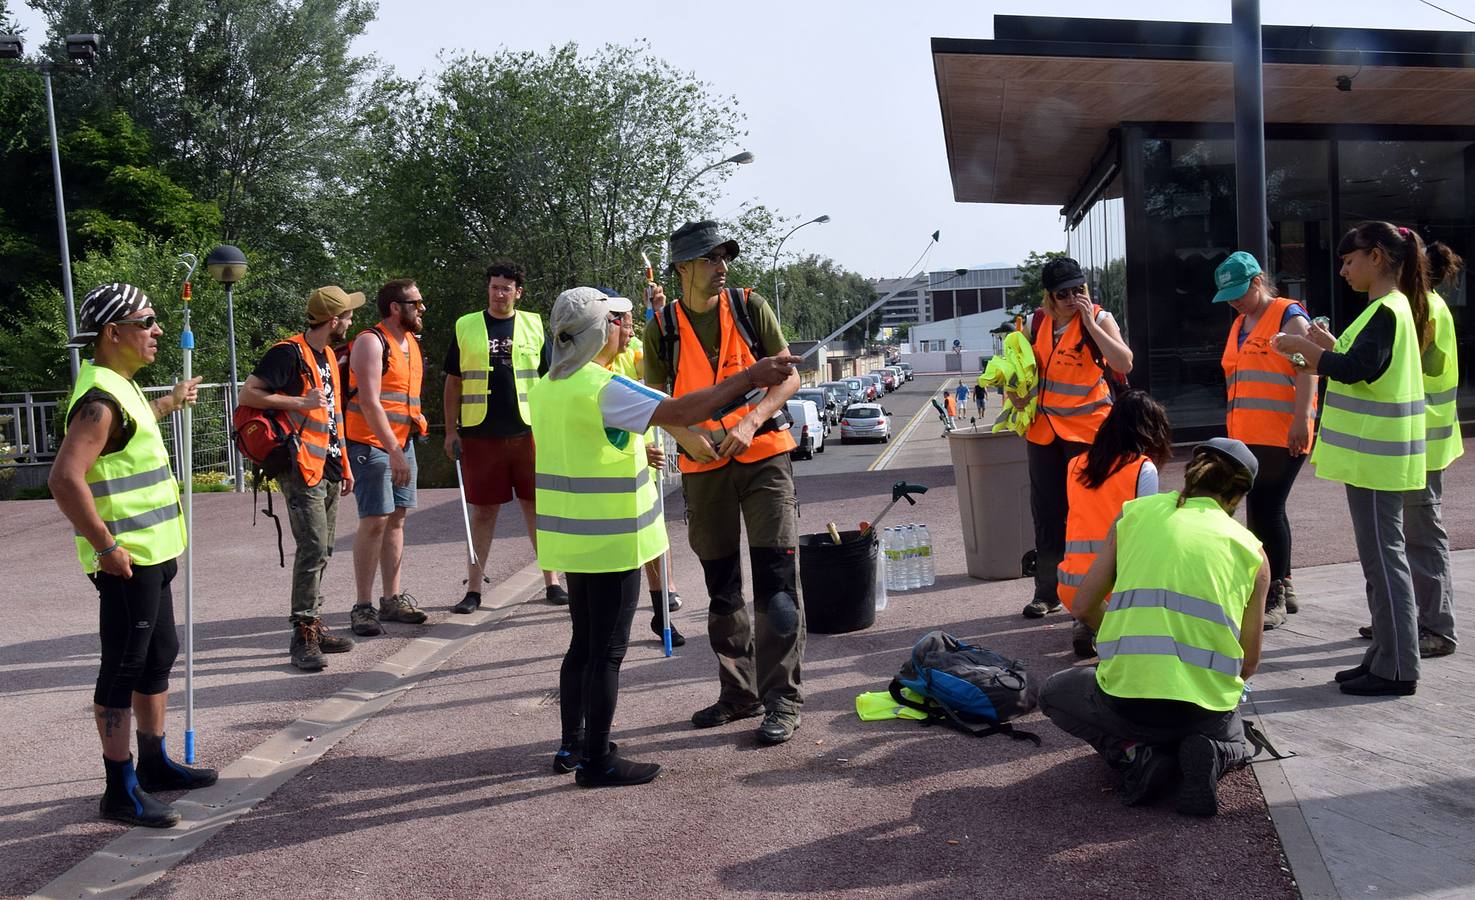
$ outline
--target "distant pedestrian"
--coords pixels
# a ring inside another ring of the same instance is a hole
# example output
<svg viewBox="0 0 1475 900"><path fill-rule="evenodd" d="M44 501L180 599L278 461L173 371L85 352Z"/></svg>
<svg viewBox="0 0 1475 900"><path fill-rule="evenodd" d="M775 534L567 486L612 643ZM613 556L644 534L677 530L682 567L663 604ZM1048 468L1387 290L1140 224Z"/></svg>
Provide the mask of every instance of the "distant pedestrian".
<svg viewBox="0 0 1475 900"><path fill-rule="evenodd" d="M206 787L218 780L214 769L185 767L169 759L164 747L169 675L179 652L170 587L188 539L177 484L157 421L196 401L199 377L175 385L171 393L147 402L133 376L154 361L162 331L146 294L134 285L113 282L90 291L81 303L77 332L69 347L94 346L94 359L83 362L65 409L62 440L47 481L54 499L75 533L75 550L82 568L97 590L101 662L93 696L93 715L102 746L105 781L100 816L133 825L167 828L180 822L178 811L149 793ZM137 719L138 765L130 752L130 730ZM26 723L12 722L13 729L26 731Z"/></svg>
<svg viewBox="0 0 1475 900"><path fill-rule="evenodd" d="M961 418L966 418L968 414L967 409L969 394L969 389L961 378L955 389L957 416Z"/></svg>
<svg viewBox="0 0 1475 900"><path fill-rule="evenodd" d="M955 394L943 389L945 411L949 424L955 423L958 413L958 406Z"/></svg>
<svg viewBox="0 0 1475 900"><path fill-rule="evenodd" d="M986 401L987 393L985 388L980 384L975 384L973 388L973 399L976 416L982 417L986 408Z"/></svg>

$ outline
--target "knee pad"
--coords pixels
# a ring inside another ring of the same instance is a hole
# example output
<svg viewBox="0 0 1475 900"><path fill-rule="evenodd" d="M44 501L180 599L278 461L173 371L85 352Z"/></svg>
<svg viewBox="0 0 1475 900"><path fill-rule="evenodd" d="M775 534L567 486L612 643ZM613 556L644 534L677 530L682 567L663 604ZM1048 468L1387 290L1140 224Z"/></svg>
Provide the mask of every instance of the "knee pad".
<svg viewBox="0 0 1475 900"><path fill-rule="evenodd" d="M781 592L786 592L794 603L798 595L796 583L796 552L794 548L772 548L750 547L750 554L755 600L767 599Z"/></svg>
<svg viewBox="0 0 1475 900"><path fill-rule="evenodd" d="M720 597L728 597L736 595L741 603L742 579L740 554L733 554L729 556L714 560L700 560L708 593L715 600Z"/></svg>
<svg viewBox="0 0 1475 900"><path fill-rule="evenodd" d="M784 591L779 591L763 601L756 601L769 627L777 634L787 636L797 633L799 625L799 606L794 596Z"/></svg>

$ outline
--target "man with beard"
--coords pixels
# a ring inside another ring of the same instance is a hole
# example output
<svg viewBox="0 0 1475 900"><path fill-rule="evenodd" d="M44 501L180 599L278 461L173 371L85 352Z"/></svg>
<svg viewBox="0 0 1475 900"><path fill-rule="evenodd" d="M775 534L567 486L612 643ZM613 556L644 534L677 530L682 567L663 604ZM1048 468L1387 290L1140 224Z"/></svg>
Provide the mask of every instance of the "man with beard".
<svg viewBox="0 0 1475 900"><path fill-rule="evenodd" d="M381 620L421 625L427 618L410 594L401 590L400 575L404 544L404 523L409 509L416 505L417 464L414 440L429 431L421 409L423 362L417 336L422 329L423 300L414 279L393 279L380 288L375 300L382 320L356 337L351 350L345 423L349 455L355 470L354 491L360 521L353 548L357 596L349 617L354 634L364 636L382 634ZM383 575L377 611L372 601L376 569Z"/></svg>
<svg viewBox="0 0 1475 900"><path fill-rule="evenodd" d="M330 345L344 340L352 320L352 311L366 302L363 292L348 293L336 285L316 289L307 300L307 330L271 347L242 386L239 402L247 407L285 412L290 428L301 433L295 465L277 479L289 507L289 518L296 545L291 594L291 663L300 670L317 671L327 666L324 654L352 650L353 640L328 633L321 620L323 575L334 546L338 498L353 491L353 472L341 444L342 405L337 362Z"/></svg>

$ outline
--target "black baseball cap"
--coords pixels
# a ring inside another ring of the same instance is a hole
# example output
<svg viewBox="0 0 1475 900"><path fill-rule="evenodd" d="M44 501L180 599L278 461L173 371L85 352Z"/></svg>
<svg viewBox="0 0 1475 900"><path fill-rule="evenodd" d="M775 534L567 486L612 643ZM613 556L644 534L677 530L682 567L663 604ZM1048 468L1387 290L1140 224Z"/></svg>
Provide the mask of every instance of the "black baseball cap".
<svg viewBox="0 0 1475 900"><path fill-rule="evenodd" d="M734 259L738 257L740 250L738 243L722 234L718 223L711 220L685 223L672 234L669 240L669 250L668 259L673 268L675 263L693 260L707 255L718 248L724 249L729 259Z"/></svg>
<svg viewBox="0 0 1475 900"><path fill-rule="evenodd" d="M1041 271L1041 281L1045 290L1052 292L1085 284L1087 280L1078 262L1071 258L1065 257L1051 260L1044 265Z"/></svg>

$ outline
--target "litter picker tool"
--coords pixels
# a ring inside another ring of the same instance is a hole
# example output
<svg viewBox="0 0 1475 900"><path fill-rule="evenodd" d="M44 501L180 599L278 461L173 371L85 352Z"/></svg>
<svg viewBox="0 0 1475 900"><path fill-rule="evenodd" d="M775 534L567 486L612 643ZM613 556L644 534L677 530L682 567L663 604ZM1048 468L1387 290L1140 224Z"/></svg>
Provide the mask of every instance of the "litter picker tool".
<svg viewBox="0 0 1475 900"><path fill-rule="evenodd" d="M463 514L469 563L474 569L478 564L478 558L475 552L474 547L468 506L465 493L461 459L458 453L455 463L458 491ZM479 589L479 587L473 586L467 590Z"/></svg>
<svg viewBox="0 0 1475 900"><path fill-rule="evenodd" d="M193 611L193 571L192 560L194 545L192 526L193 450L192 443L193 409L187 401L181 411L181 457L179 463L179 475L182 486L182 507L186 532L186 544L184 552L185 636L185 709L184 760L188 765L196 762L196 732L194 726L193 679L194 648ZM186 269L181 290L182 308L182 324L180 336L183 382L188 383L192 378L192 358L194 338L190 323L191 277L198 263L196 255L186 253L179 256L179 265Z"/></svg>
<svg viewBox="0 0 1475 900"><path fill-rule="evenodd" d="M862 529L860 537L865 538L869 532L874 531L876 527L885 516L900 499L905 498L911 505L915 505L917 501L913 498L912 494L925 494L928 490L927 486L899 481L892 486L892 498L879 515Z"/></svg>
<svg viewBox="0 0 1475 900"><path fill-rule="evenodd" d="M673 657L672 633L669 604L669 549L660 556L659 564L661 576L660 611L662 626L662 636L664 657ZM654 308L654 268L648 255L641 249L641 256L645 269L646 282L645 289L645 300L653 315L657 312ZM664 460L662 466L658 467L656 473L658 496L658 508L663 524L665 520Z"/></svg>

